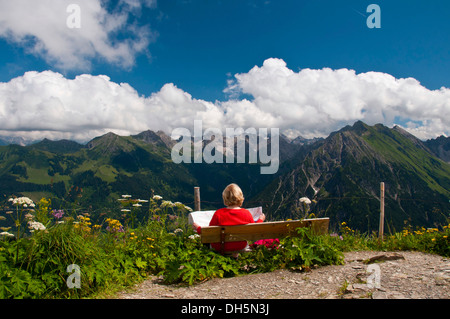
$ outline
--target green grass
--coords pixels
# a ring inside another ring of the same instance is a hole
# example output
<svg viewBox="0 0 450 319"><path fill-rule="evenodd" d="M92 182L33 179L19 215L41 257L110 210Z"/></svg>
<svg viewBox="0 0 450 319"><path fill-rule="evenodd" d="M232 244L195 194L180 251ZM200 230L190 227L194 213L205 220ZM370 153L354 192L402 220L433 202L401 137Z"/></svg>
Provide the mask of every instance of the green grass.
<svg viewBox="0 0 450 319"><path fill-rule="evenodd" d="M390 131L390 133L381 135L377 131L376 127L368 127L369 133L363 136L364 140L369 143L377 153L381 155L388 160L398 164L420 176L420 178L426 182L429 188L442 194L446 195L450 195L450 193L444 185L448 185L448 176L450 176L450 165L439 160L434 159L430 154L423 150L417 148L412 141L405 137L401 133L394 131ZM438 183L437 181L443 182Z"/></svg>
<svg viewBox="0 0 450 319"><path fill-rule="evenodd" d="M119 174L117 170L113 167L110 165L103 165L99 167L98 166L97 172L96 170L95 176L100 178L105 181L111 183L115 181L118 174Z"/></svg>
<svg viewBox="0 0 450 319"><path fill-rule="evenodd" d="M45 185L49 184L53 182L57 182L62 181L66 182L70 181L70 176L65 175L61 175L57 173L53 176L48 175L48 171L40 168L27 167L27 172L28 178L19 177L18 181L29 183L32 183L40 185Z"/></svg>

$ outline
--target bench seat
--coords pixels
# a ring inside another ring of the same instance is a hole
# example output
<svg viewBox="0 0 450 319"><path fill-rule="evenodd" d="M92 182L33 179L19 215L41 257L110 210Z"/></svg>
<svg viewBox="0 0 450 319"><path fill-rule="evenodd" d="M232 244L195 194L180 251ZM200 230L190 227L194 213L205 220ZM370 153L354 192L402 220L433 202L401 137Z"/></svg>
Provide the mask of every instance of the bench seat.
<svg viewBox="0 0 450 319"><path fill-rule="evenodd" d="M298 236L296 229L302 227L311 227L316 234L325 234L328 232L329 222L329 218L315 218L313 219L309 219L285 221L268 222L229 226L209 226L201 228L201 241L203 244L216 243L222 243L222 248L224 243L228 242L245 241L254 241L262 239L279 238L290 236Z"/></svg>

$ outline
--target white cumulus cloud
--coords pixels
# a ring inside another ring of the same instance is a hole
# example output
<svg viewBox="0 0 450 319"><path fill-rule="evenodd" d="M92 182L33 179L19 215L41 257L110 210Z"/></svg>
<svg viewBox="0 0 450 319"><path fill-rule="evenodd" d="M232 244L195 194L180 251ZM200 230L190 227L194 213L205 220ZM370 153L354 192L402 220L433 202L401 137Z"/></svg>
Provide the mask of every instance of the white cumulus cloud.
<svg viewBox="0 0 450 319"><path fill-rule="evenodd" d="M151 31L149 26L142 26L130 20L142 7L154 7L157 1L145 0L120 0L114 10L110 12L105 8L109 1L95 0L0 0L0 36L10 42L24 47L27 52L44 58L47 62L62 70L89 70L93 59L98 58L128 69L134 65L136 55L146 51L149 44L155 37L155 33ZM68 22L73 22L73 17L79 21L79 28L75 28ZM78 11L68 6L76 4Z"/></svg>
<svg viewBox="0 0 450 319"><path fill-rule="evenodd" d="M257 109L260 117L271 118L271 124L283 130L291 129L305 136L324 136L346 124L361 120L369 124L382 123L389 126L403 122L407 123L406 128L420 138L431 138L441 134L448 135L450 124L450 89L430 90L422 86L416 79L410 78L398 79L386 73L372 72L356 74L355 70L343 69L333 70L328 68L320 69L303 69L297 72L289 69L283 60L271 58L266 60L261 67L256 66L246 73L236 74L234 81L230 81L225 91L235 98L241 92L254 97L249 106L240 108L241 112L245 113L247 109ZM248 125L255 123L253 117L244 117Z"/></svg>
<svg viewBox="0 0 450 319"><path fill-rule="evenodd" d="M194 119L203 119L206 126L216 125L222 120L223 114L216 105L210 102L195 99L189 94L169 83L163 86L159 92L154 93L148 97L142 96L127 83L116 83L111 81L109 77L103 75L95 76L86 74L77 76L73 79L68 79L59 73L51 71L37 72L31 71L6 83L0 83L0 135L21 136L30 139L41 139L45 137L52 139L74 139L80 141L87 141L92 138L110 132L125 135L134 134L150 129L168 132L177 127L183 127L192 128Z"/></svg>
<svg viewBox="0 0 450 319"><path fill-rule="evenodd" d="M147 96L141 95L127 83L114 83L108 76L83 74L70 80L59 73L51 71L38 72L30 71L21 76L0 84L0 135L19 136L29 139L71 139L86 141L111 131L123 135L136 134L148 129L161 130L169 134L178 127L193 129L194 120L203 120L203 128L219 128L224 132L226 128L279 128L281 132L291 136L300 135L305 137L324 136L358 120L371 124L381 123L390 126L399 124L421 139L434 138L440 135L449 135L450 119L450 89L428 90L413 78L397 79L389 74L374 72L356 74L354 70L343 69L335 70L326 68L317 70L303 69L296 72L288 68L282 59L268 59L260 66L256 66L246 73L236 74L225 90L230 96L228 100L211 102L195 98L172 83L165 84L159 91ZM248 98L238 98L244 92Z"/></svg>

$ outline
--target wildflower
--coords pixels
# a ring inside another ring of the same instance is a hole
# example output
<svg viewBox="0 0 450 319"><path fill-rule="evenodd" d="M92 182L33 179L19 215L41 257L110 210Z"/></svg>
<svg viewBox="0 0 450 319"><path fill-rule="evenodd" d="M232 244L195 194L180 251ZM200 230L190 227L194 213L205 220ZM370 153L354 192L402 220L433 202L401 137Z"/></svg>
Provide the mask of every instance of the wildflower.
<svg viewBox="0 0 450 319"><path fill-rule="evenodd" d="M124 232L124 230L122 225L119 220L108 218L107 217L106 221L108 224L106 230L111 233L122 232Z"/></svg>
<svg viewBox="0 0 450 319"><path fill-rule="evenodd" d="M448 239L446 238L449 236L445 235L443 237L444 239Z"/></svg>
<svg viewBox="0 0 450 319"><path fill-rule="evenodd" d="M437 239L433 238L431 240L432 242L436 242L434 241Z"/></svg>
<svg viewBox="0 0 450 319"><path fill-rule="evenodd" d="M74 226L76 229L80 229L83 231L88 232L91 230L90 226L91 224L90 219L91 218L80 215L76 217L81 221L79 222L74 222Z"/></svg>
<svg viewBox="0 0 450 319"><path fill-rule="evenodd" d="M175 235L177 233L181 233L184 231L182 229L178 228L174 230Z"/></svg>
<svg viewBox="0 0 450 319"><path fill-rule="evenodd" d="M52 216L57 219L61 219L63 217L64 213L64 211L62 210L53 210L52 212Z"/></svg>
<svg viewBox="0 0 450 319"><path fill-rule="evenodd" d="M129 212L132 210L126 209L121 209L121 212Z"/></svg>
<svg viewBox="0 0 450 319"><path fill-rule="evenodd" d="M28 221L30 232L34 232L34 230L45 230L46 228L42 223L33 221L30 221L29 223Z"/></svg>
<svg viewBox="0 0 450 319"><path fill-rule="evenodd" d="M195 239L200 237L200 235L196 234L194 234L187 237L192 240L196 240Z"/></svg>
<svg viewBox="0 0 450 319"><path fill-rule="evenodd" d="M0 236L13 237L14 237L14 235L8 232L5 231L1 233L0 232Z"/></svg>
<svg viewBox="0 0 450 319"><path fill-rule="evenodd" d="M135 207L140 207L143 205L136 203L131 206Z"/></svg>
<svg viewBox="0 0 450 319"><path fill-rule="evenodd" d="M170 201L168 201L164 200L161 204L162 209L163 208L168 207L172 207L175 205Z"/></svg>
<svg viewBox="0 0 450 319"><path fill-rule="evenodd" d="M16 206L22 205L20 206L26 207L30 206L31 207L35 207L35 205L33 201L30 198L26 197L20 197L18 198L10 198L8 201L12 202L13 205L18 205Z"/></svg>
<svg viewBox="0 0 450 319"><path fill-rule="evenodd" d="M152 198L152 199L157 200L161 200L162 198L162 196L156 195L155 194Z"/></svg>
<svg viewBox="0 0 450 319"><path fill-rule="evenodd" d="M122 198L126 199L124 198L129 198L133 196L129 195L122 195L121 194Z"/></svg>
<svg viewBox="0 0 450 319"><path fill-rule="evenodd" d="M300 203L305 203L303 204L309 205L311 204L311 200L310 199L306 197L303 197L299 199Z"/></svg>

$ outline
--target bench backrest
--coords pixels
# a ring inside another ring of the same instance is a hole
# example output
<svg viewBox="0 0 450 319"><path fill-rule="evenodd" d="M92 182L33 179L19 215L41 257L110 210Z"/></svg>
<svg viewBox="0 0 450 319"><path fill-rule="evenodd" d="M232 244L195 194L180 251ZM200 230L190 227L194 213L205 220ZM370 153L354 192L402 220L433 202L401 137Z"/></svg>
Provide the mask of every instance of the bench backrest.
<svg viewBox="0 0 450 319"><path fill-rule="evenodd" d="M329 218L317 218L311 219L285 221L271 222L255 223L243 225L227 226L210 226L201 228L201 243L220 243L240 241L255 241L260 239L279 238L297 235L296 229L300 227L311 227L317 234L324 234L328 232L329 222Z"/></svg>

